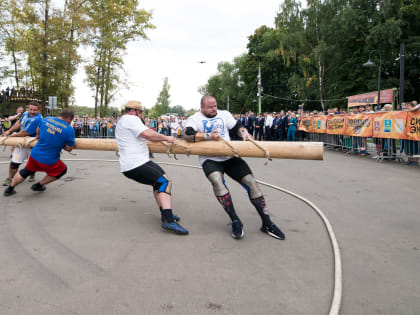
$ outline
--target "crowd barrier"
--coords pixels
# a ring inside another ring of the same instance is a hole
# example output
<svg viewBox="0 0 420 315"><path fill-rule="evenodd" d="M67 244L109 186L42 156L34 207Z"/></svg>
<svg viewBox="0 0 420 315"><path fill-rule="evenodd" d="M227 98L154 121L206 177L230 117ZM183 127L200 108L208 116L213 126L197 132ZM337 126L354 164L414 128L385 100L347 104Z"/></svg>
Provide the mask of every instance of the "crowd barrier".
<svg viewBox="0 0 420 315"><path fill-rule="evenodd" d="M104 127L95 127L91 128L91 127L87 125L84 125L80 127L74 127L75 133L76 138L115 138L115 127L110 128Z"/></svg>
<svg viewBox="0 0 420 315"><path fill-rule="evenodd" d="M367 114L347 115L332 115L324 116L300 117L298 130L313 133L317 133L333 135L340 135L360 137L368 137L381 138L398 139L420 141L420 112L390 111L392 112L383 112Z"/></svg>
<svg viewBox="0 0 420 315"><path fill-rule="evenodd" d="M347 154L356 153L369 154L373 153L378 161L386 159L393 159L404 163L403 155L410 157L420 157L419 153L420 127L420 112L413 112L394 111L390 112L384 112L367 114L347 115L331 115L325 116L303 117L299 118L299 125L298 129L305 138L298 136L298 140L315 141L323 141L329 147L345 151Z"/></svg>

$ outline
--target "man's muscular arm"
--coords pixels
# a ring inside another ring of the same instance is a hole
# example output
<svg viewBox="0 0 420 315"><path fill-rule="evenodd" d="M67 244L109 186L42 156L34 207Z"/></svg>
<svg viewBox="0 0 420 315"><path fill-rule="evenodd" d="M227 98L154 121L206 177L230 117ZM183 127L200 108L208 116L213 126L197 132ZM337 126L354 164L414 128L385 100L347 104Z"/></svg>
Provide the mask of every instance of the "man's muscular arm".
<svg viewBox="0 0 420 315"><path fill-rule="evenodd" d="M201 133L196 131L191 127L186 127L184 131L184 135L183 138L188 142L196 142L210 140L219 140L220 136L217 130L214 130L210 133Z"/></svg>
<svg viewBox="0 0 420 315"><path fill-rule="evenodd" d="M241 122L238 120L235 126L229 131L231 135L232 134L237 133L237 134L241 139L245 141L249 139L252 139L252 137L248 132L246 128L242 126Z"/></svg>
<svg viewBox="0 0 420 315"><path fill-rule="evenodd" d="M8 136L10 137L23 137L30 136L30 134L24 130L20 130L19 132L11 134L11 135Z"/></svg>
<svg viewBox="0 0 420 315"><path fill-rule="evenodd" d="M139 137L142 137L149 141L156 142L162 141L166 141L170 143L175 143L177 139L171 136L166 136L162 134L160 134L151 129L147 129L140 134Z"/></svg>

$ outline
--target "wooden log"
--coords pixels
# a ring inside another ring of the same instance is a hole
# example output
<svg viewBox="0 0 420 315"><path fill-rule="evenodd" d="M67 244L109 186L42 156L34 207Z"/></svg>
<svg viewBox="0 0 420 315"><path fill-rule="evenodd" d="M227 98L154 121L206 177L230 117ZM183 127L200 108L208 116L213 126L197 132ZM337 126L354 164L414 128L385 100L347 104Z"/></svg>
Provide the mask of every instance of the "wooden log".
<svg viewBox="0 0 420 315"><path fill-rule="evenodd" d="M171 154L178 154L214 156L234 156L233 147L238 155L242 157L266 157L265 152L256 145L249 141L232 141L228 144L222 141L205 141L194 143L190 143L180 139L177 139L175 144L171 144L159 142L148 142L149 150L154 153L168 153L169 148ZM271 158L293 159L316 160L323 160L323 142L289 142L267 141L255 141L259 146L265 149L269 152ZM91 139L77 138L75 141L75 149L84 150L118 151L118 147L116 143L115 139ZM0 137L0 145L31 147L35 146L37 139L28 137Z"/></svg>

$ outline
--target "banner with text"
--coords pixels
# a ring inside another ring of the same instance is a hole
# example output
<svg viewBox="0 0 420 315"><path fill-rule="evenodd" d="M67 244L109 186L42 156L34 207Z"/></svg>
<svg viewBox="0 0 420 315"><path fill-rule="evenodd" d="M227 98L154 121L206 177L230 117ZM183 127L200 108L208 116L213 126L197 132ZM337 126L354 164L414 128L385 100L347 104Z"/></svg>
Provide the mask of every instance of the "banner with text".
<svg viewBox="0 0 420 315"><path fill-rule="evenodd" d="M406 132L406 128L407 112L399 111L390 112L378 113L374 115L373 124L373 137L380 138L405 139L407 139Z"/></svg>
<svg viewBox="0 0 420 315"><path fill-rule="evenodd" d="M340 135L344 134L345 130L346 122L346 116L344 115L331 115L333 116L328 116L326 122L326 133L329 134L336 135Z"/></svg>
<svg viewBox="0 0 420 315"><path fill-rule="evenodd" d="M373 115L371 114L359 114L357 115L347 115L346 118L346 122L345 135L353 136L366 137L372 137L372 121Z"/></svg>
<svg viewBox="0 0 420 315"><path fill-rule="evenodd" d="M418 111L416 112L411 112L407 113L406 128L406 134L409 140L413 140L420 141L420 112Z"/></svg>

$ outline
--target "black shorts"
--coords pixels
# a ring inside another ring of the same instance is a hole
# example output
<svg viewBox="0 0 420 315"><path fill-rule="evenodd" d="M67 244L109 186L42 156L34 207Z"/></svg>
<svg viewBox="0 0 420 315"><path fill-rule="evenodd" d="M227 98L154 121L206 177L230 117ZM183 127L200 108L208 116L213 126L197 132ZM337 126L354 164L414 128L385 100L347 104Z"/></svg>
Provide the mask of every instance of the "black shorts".
<svg viewBox="0 0 420 315"><path fill-rule="evenodd" d="M222 173L222 174L226 173L233 179L239 182L243 177L247 175L252 174L252 172L247 163L241 158L233 157L228 160L220 162L211 160L206 160L202 166L203 170L207 177L214 171L218 171Z"/></svg>
<svg viewBox="0 0 420 315"><path fill-rule="evenodd" d="M158 165L152 161L148 161L148 162L138 167L128 171L122 173L125 175L125 176L138 182L143 184L150 185L155 185L160 177L165 174L164 170Z"/></svg>

